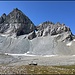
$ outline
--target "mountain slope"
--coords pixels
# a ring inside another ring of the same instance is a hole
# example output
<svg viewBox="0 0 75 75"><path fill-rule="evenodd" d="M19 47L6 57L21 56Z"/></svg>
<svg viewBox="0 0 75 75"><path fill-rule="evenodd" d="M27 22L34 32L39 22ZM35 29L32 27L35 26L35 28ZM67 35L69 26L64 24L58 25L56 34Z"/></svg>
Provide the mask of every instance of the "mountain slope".
<svg viewBox="0 0 75 75"><path fill-rule="evenodd" d="M26 53L24 54L45 55L75 55L75 46L74 48L75 42L75 37L72 33L69 27L68 27L64 24L60 24L58 21L55 25L53 22L48 21L44 22L37 26L35 26L31 20L25 15L24 14L23 12L16 8L17 9L15 9L7 15L4 13L0 18L0 52L5 53L23 54Z"/></svg>

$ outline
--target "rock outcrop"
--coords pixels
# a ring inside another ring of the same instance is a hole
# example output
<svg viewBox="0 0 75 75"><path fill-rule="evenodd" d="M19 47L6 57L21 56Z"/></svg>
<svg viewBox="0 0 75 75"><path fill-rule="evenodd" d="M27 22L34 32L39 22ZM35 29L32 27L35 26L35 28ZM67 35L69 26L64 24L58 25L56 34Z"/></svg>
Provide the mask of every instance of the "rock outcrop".
<svg viewBox="0 0 75 75"><path fill-rule="evenodd" d="M56 24L52 23L52 22L47 21L43 23L38 26L36 26L36 30L37 30L39 34L38 35L42 34L41 35L41 36L49 34L52 35L50 36L60 34L64 32L68 32L71 31L69 27L67 27L63 24L58 23Z"/></svg>
<svg viewBox="0 0 75 75"><path fill-rule="evenodd" d="M69 36L63 35L62 36L65 36L65 39L62 41L66 40L70 40L69 41L73 40L73 36L72 38L73 34L71 32L70 28L66 26L64 25L66 24L61 24L58 22L55 24L51 22L47 21L37 26L36 27L36 32L37 30L36 34L38 38L39 37L43 36L44 37L49 35L52 36L57 35L61 36L62 35L61 34L65 33L64 34L66 33L70 35L67 35Z"/></svg>
<svg viewBox="0 0 75 75"><path fill-rule="evenodd" d="M8 34L12 36L14 34L16 34L16 36L25 35L23 34L28 34L34 31L35 29L34 25L31 20L18 9L17 8L15 9L7 15L5 14L2 15L0 19L0 33L4 34Z"/></svg>
<svg viewBox="0 0 75 75"><path fill-rule="evenodd" d="M0 24L4 22L6 18L6 14L4 13L0 18Z"/></svg>

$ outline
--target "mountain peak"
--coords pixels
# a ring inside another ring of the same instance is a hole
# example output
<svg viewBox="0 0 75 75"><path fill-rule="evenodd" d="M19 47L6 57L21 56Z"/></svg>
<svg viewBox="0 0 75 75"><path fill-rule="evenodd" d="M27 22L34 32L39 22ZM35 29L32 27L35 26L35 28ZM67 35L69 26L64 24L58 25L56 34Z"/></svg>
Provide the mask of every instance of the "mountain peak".
<svg viewBox="0 0 75 75"><path fill-rule="evenodd" d="M3 15L5 19L1 18L0 21L1 19L0 25L1 23L0 28L0 33L2 33L7 34L5 33L13 35L15 32L16 34L16 35L20 36L21 35L28 34L33 31L34 31L34 25L30 19L21 11L17 8L14 8L16 9L12 9L14 10L10 12L7 16L5 15Z"/></svg>
<svg viewBox="0 0 75 75"><path fill-rule="evenodd" d="M19 11L19 9L17 8L12 9L15 11Z"/></svg>
<svg viewBox="0 0 75 75"><path fill-rule="evenodd" d="M23 12L17 8L14 8L11 13L22 13L23 15Z"/></svg>

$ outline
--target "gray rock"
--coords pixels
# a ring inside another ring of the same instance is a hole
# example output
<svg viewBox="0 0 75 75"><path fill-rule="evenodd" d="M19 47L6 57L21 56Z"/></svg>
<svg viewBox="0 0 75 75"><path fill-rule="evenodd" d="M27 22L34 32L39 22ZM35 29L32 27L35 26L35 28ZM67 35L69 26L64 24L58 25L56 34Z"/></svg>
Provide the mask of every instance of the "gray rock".
<svg viewBox="0 0 75 75"><path fill-rule="evenodd" d="M33 61L27 64L31 65L37 65L37 63Z"/></svg>
<svg viewBox="0 0 75 75"><path fill-rule="evenodd" d="M51 22L47 21L45 22L44 22L38 26L36 26L37 34L35 34L39 37L44 36L42 37L46 36L51 35L51 36L64 33L67 32L71 32L70 28L65 26L65 24L61 24L58 22L55 24ZM71 34L70 36L65 38L65 40L72 40L73 39L72 36L74 35ZM64 36L65 36L65 35L64 34Z"/></svg>
<svg viewBox="0 0 75 75"><path fill-rule="evenodd" d="M23 34L28 34L35 30L34 24L33 24L31 20L18 9L17 8L15 9L6 16L7 15L3 14L0 20L0 23L2 23L0 28L0 32L6 34L6 33L11 34L16 33L16 36L25 35ZM5 20L5 21L4 22L4 20Z"/></svg>
<svg viewBox="0 0 75 75"><path fill-rule="evenodd" d="M0 18L0 24L4 22L6 18L6 14L4 13Z"/></svg>
<svg viewBox="0 0 75 75"><path fill-rule="evenodd" d="M28 35L28 39L31 40L36 37L36 35L34 31L29 34Z"/></svg>
<svg viewBox="0 0 75 75"><path fill-rule="evenodd" d="M6 18L6 16L5 12L2 16L3 20L7 19Z"/></svg>
<svg viewBox="0 0 75 75"><path fill-rule="evenodd" d="M49 27L49 25L45 30L44 28L43 35L44 36L48 36L50 34L50 30L51 30Z"/></svg>
<svg viewBox="0 0 75 75"><path fill-rule="evenodd" d="M56 30L55 29L51 29L51 33L49 34L53 35L56 35Z"/></svg>
<svg viewBox="0 0 75 75"><path fill-rule="evenodd" d="M0 17L0 24L4 22L3 17Z"/></svg>
<svg viewBox="0 0 75 75"><path fill-rule="evenodd" d="M37 31L36 35L38 36L36 37L41 37L43 34L43 30L39 31Z"/></svg>

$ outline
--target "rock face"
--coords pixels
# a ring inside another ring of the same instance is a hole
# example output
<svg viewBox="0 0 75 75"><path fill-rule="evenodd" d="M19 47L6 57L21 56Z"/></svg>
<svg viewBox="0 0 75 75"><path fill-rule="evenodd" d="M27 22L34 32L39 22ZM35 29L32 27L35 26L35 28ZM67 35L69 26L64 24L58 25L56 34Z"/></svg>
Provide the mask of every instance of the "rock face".
<svg viewBox="0 0 75 75"><path fill-rule="evenodd" d="M39 37L43 36L44 37L50 35L51 36L58 35L62 37L61 34L65 33L64 34L66 33L69 34L68 36L64 35L62 35L66 37L61 41L68 40L69 41L73 40L73 37L71 36L73 36L69 27L66 27L65 24L61 24L58 22L55 24L51 22L47 21L43 23L37 26L36 25L37 34L36 32L37 37Z"/></svg>
<svg viewBox="0 0 75 75"><path fill-rule="evenodd" d="M35 26L31 20L18 9L17 8L15 9L7 15L4 13L0 18L0 52L3 53L7 53L22 54L26 53L27 54L42 55L75 55L75 37L72 33L69 27L68 27L64 24L60 24L58 21L55 25L53 22L48 21L44 22L37 26Z"/></svg>
<svg viewBox="0 0 75 75"><path fill-rule="evenodd" d="M51 22L47 21L43 23L38 26L36 26L36 30L37 30L40 35L41 33L41 36L49 34L51 35L55 35L60 34L64 32L69 32L70 30L71 29L67 27L63 24L58 23L56 24L55 24Z"/></svg>
<svg viewBox="0 0 75 75"><path fill-rule="evenodd" d="M28 34L33 31L34 31L35 27L34 29L34 25L31 20L18 9L17 8L15 9L6 16L6 14L3 14L0 19L0 33L4 34L8 34L11 35L16 34L16 36L25 35L23 34Z"/></svg>

